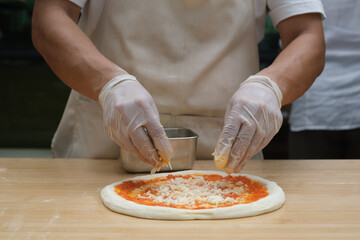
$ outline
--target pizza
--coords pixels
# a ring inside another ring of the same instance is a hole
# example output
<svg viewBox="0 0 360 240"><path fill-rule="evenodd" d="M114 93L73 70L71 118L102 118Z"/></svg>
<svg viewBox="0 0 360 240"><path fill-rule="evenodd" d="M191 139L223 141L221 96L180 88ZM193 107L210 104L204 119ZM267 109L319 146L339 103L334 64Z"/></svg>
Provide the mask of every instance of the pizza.
<svg viewBox="0 0 360 240"><path fill-rule="evenodd" d="M164 173L153 175L140 176L120 181L109 185L102 189L101 196L104 205L110 209L116 212L137 217L153 219L186 220L184 219L220 219L244 217L257 215L276 210L282 206L285 200L285 195L282 189L274 182L259 177L246 174L235 174L229 175L225 173L217 171L200 171L190 170L171 173Z"/></svg>

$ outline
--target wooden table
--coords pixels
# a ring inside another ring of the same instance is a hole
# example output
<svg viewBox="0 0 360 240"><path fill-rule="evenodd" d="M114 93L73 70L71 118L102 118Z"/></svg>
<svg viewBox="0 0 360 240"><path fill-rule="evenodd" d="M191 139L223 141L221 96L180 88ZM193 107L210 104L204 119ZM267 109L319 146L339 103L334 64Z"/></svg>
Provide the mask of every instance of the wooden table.
<svg viewBox="0 0 360 240"><path fill-rule="evenodd" d="M360 240L360 160L254 160L249 162L244 171L276 182L284 189L286 196L285 205L277 211L258 216L240 219L218 220L165 221L141 219L115 213L107 209L102 203L100 197L100 190L106 185L132 175L122 172L119 161L113 160L59 159L0 159L0 239L123 239L166 240L179 239L183 240L202 239L346 239ZM212 162L197 160L194 169L215 169Z"/></svg>

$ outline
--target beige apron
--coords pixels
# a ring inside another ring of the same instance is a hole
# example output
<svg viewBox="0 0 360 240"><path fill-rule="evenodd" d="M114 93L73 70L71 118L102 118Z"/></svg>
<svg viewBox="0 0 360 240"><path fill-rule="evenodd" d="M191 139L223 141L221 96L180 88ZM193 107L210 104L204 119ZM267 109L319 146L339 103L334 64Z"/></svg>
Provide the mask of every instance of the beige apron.
<svg viewBox="0 0 360 240"><path fill-rule="evenodd" d="M163 127L187 127L200 135L197 154L197 159L210 158L223 125L223 119L228 102L243 80L258 71L258 54L255 27L254 4L252 0L153 0L149 1L137 0L108 0L105 5L101 18L94 32L89 36L101 53L137 78L153 97L160 114ZM59 127L54 137L52 145L54 156L72 158L119 158L119 147L109 139L103 129L101 108L99 104L81 95L75 91L72 91Z"/></svg>

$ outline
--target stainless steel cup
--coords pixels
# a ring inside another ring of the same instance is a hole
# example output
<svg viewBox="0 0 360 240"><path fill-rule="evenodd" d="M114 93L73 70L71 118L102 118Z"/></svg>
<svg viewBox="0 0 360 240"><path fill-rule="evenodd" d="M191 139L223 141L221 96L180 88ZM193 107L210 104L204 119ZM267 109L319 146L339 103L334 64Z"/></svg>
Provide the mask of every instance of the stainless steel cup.
<svg viewBox="0 0 360 240"><path fill-rule="evenodd" d="M168 166L164 166L160 171L173 171L191 169L195 161L195 156L197 144L198 135L190 129L182 128L165 128L165 131L169 139L171 145L173 149L173 153L170 164L171 162L172 170ZM153 167L139 159L130 153L120 148L120 160L122 163L123 169L128 172L149 172Z"/></svg>

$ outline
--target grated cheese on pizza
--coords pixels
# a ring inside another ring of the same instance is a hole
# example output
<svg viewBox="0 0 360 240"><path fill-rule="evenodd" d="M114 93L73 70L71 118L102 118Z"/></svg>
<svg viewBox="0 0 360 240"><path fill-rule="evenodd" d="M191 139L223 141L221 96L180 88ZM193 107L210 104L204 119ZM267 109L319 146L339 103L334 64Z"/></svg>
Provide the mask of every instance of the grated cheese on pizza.
<svg viewBox="0 0 360 240"><path fill-rule="evenodd" d="M120 196L136 203L145 205L189 209L205 209L232 206L236 204L244 204L256 201L268 195L267 189L261 183L243 176L224 176L213 174L208 175L206 174L171 175L164 177L160 177L147 180L133 180L127 181L115 186L115 192Z"/></svg>

